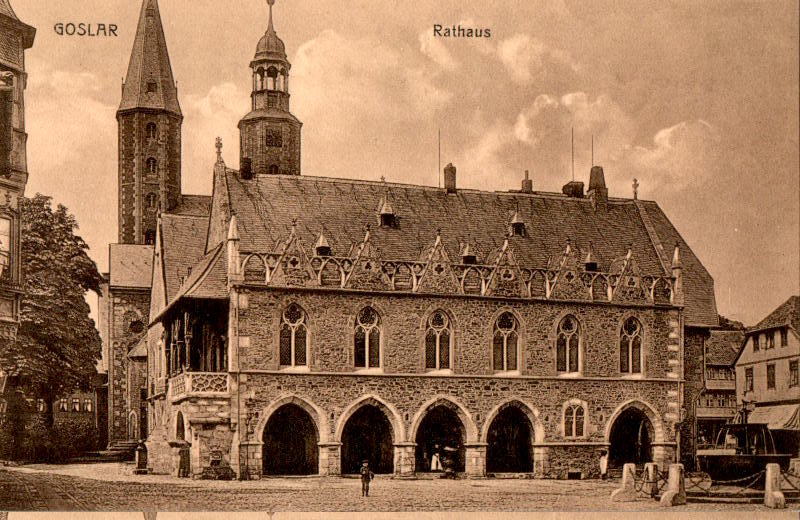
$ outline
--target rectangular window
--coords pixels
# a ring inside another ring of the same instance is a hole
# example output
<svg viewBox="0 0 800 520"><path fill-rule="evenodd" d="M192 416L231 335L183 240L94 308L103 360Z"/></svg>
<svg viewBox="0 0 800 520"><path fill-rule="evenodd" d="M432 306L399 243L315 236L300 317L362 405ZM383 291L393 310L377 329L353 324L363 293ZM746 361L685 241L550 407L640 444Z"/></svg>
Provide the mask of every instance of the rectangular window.
<svg viewBox="0 0 800 520"><path fill-rule="evenodd" d="M7 269L10 269L11 249L11 219L4 217L0 217L0 277L5 273Z"/></svg>
<svg viewBox="0 0 800 520"><path fill-rule="evenodd" d="M73 398L72 401L72 406L71 411L75 412L79 412L80 410L80 399L78 398Z"/></svg>
<svg viewBox="0 0 800 520"><path fill-rule="evenodd" d="M775 344L774 340L775 338L775 333L776 332L772 331L766 334L766 349L770 349L774 348Z"/></svg>
<svg viewBox="0 0 800 520"><path fill-rule="evenodd" d="M767 364L767 389L775 389L775 364Z"/></svg>
<svg viewBox="0 0 800 520"><path fill-rule="evenodd" d="M37 411L40 412L44 412L45 410L45 403L43 399L37 399Z"/></svg>
<svg viewBox="0 0 800 520"><path fill-rule="evenodd" d="M92 403L91 399L87 398L85 398L83 403L85 412L92 412Z"/></svg>
<svg viewBox="0 0 800 520"><path fill-rule="evenodd" d="M753 382L753 368L746 368L745 371L745 391L753 391L754 387Z"/></svg>
<svg viewBox="0 0 800 520"><path fill-rule="evenodd" d="M66 398L62 398L59 402L59 410L64 412L68 411L68 402Z"/></svg>
<svg viewBox="0 0 800 520"><path fill-rule="evenodd" d="M787 346L788 342L788 329L785 328L780 330L781 346L782 347L783 347Z"/></svg>
<svg viewBox="0 0 800 520"><path fill-rule="evenodd" d="M789 363L789 379L788 377L789 385L787 385L791 387L798 386L799 382L798 381L798 360L791 360Z"/></svg>
<svg viewBox="0 0 800 520"><path fill-rule="evenodd" d="M753 348L754 351L758 351L760 347L759 342L759 334L756 334L752 336Z"/></svg>

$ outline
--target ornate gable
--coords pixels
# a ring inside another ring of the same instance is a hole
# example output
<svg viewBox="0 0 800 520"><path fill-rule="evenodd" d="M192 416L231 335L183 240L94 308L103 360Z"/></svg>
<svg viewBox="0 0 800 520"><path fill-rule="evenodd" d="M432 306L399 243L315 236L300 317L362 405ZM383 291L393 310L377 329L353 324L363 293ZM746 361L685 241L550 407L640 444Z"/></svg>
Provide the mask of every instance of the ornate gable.
<svg viewBox="0 0 800 520"><path fill-rule="evenodd" d="M435 242L427 256L424 270L417 285L417 291L422 293L455 294L460 293L460 285L453 271L452 265L446 250L442 243L441 236L437 234Z"/></svg>
<svg viewBox="0 0 800 520"><path fill-rule="evenodd" d="M495 258L494 269L489 278L486 288L486 295L490 296L521 297L527 297L527 291L521 271L507 239L506 238L500 250L490 257Z"/></svg>

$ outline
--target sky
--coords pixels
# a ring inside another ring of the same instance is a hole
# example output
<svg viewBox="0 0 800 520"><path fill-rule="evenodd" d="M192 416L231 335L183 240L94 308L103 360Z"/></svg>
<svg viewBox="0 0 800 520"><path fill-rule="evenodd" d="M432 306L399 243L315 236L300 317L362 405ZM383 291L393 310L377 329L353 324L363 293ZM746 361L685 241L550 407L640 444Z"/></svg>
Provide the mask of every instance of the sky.
<svg viewBox="0 0 800 520"><path fill-rule="evenodd" d="M441 162L456 164L460 187L500 190L518 189L525 170L529 170L536 190L559 192L571 176L571 133L574 129L574 177L587 183L594 138L594 164L603 165L610 196L632 197L632 181L638 178L640 198L657 201L714 278L719 312L751 326L800 290L800 165L798 141L798 8L795 1L680 1L570 0L489 2L473 0L383 1L276 1L274 27L285 43L290 62L291 111L302 121L302 174L438 185L438 134L441 130ZM138 0L10 0L19 18L38 29L34 46L27 52L28 86L25 94L30 178L26 194L45 193L73 211L100 270L107 269L108 244L117 240L117 110L141 5ZM222 138L227 166L238 168L238 120L249 111L251 76L248 66L268 22L264 0L160 0L160 9L183 115L182 192L210 194L216 137ZM118 37L58 36L52 27L59 22L117 24ZM446 38L433 36L435 26L491 29L491 38Z"/></svg>

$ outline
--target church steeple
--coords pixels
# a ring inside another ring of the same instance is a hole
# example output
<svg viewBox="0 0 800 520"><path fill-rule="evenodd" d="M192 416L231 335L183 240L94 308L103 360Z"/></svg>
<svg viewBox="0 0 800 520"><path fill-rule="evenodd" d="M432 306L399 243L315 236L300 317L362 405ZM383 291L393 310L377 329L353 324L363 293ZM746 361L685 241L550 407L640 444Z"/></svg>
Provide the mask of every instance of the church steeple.
<svg viewBox="0 0 800 520"><path fill-rule="evenodd" d="M181 116L181 110L178 102L177 89L173 76L157 0L143 0L141 11L128 69L122 91L122 98L119 109L121 111L143 108L168 111Z"/></svg>
<svg viewBox="0 0 800 520"><path fill-rule="evenodd" d="M273 6L276 0L267 0L269 11L269 17L266 31L257 44L255 55L250 64L252 75L251 112L240 121L240 164L246 164L249 160L253 174L281 174L300 175L300 131L302 124L289 110L289 72L291 67L286 54L284 44L275 31L273 20Z"/></svg>
<svg viewBox="0 0 800 520"><path fill-rule="evenodd" d="M122 89L122 98L117 112L119 147L119 243L149 244L154 242L158 211L167 212L179 203L181 194L181 126L183 118L177 96L177 87L173 77L157 0L143 0L127 73Z"/></svg>

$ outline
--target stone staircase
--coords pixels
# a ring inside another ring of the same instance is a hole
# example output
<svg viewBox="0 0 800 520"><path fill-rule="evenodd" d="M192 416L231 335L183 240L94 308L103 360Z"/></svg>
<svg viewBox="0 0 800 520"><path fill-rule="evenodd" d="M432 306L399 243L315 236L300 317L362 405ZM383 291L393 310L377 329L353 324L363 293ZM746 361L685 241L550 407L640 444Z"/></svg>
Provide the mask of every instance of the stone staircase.
<svg viewBox="0 0 800 520"><path fill-rule="evenodd" d="M70 460L71 463L94 463L117 462L127 462L135 460L135 452L138 442L136 441L118 441L111 445L105 450L89 452L83 454Z"/></svg>

